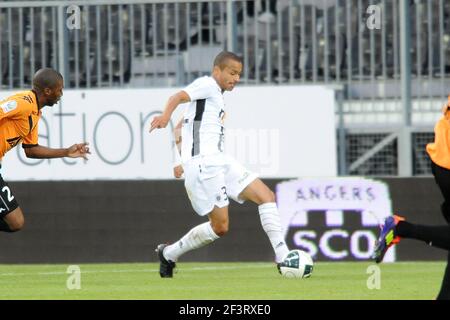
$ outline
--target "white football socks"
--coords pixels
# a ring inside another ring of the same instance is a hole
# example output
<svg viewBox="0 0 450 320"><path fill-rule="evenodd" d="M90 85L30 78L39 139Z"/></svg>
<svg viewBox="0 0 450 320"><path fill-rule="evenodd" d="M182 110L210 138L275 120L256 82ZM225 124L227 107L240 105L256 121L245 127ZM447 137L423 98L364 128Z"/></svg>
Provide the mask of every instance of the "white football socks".
<svg viewBox="0 0 450 320"><path fill-rule="evenodd" d="M215 233L212 228L209 221L192 228L186 235L184 235L181 239L165 248L163 253L166 259L176 262L180 256L187 252L204 246L220 238Z"/></svg>
<svg viewBox="0 0 450 320"><path fill-rule="evenodd" d="M280 218L277 207L276 203L264 203L258 207L260 217L262 226L268 237L271 243L275 253L275 258L277 263L281 262L283 258L289 251L289 250L284 240L281 224Z"/></svg>

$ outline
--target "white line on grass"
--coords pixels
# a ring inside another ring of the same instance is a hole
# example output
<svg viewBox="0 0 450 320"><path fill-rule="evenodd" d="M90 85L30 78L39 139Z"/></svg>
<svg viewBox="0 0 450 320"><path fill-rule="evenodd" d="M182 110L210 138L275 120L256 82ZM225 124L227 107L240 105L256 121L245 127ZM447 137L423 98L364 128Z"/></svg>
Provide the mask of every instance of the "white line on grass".
<svg viewBox="0 0 450 320"><path fill-rule="evenodd" d="M183 267L182 270L183 272L213 270L234 270L238 269L261 268L273 268L273 265L247 265L243 266L228 266L206 267ZM112 273L153 273L159 270L144 269L146 270L128 269L122 270L82 270L82 274ZM7 273L0 273L0 276L16 276L39 275L37 276L46 275L66 275L68 272L59 271L54 272L40 272L18 273L11 272Z"/></svg>
<svg viewBox="0 0 450 320"><path fill-rule="evenodd" d="M183 267L180 269L184 272L190 272L210 270L234 270L241 269L264 268L273 268L275 265L268 263L262 263L250 264L246 263L245 265L237 266L218 266L196 267ZM106 270L82 270L83 274L110 273L153 273L159 271L156 269L149 269L140 269ZM46 275L65 275L68 273L64 271L58 271L54 272L45 272L13 273L15 272L0 273L0 277L3 276L16 276L39 275L37 276ZM340 262L319 262L318 264L321 266L339 265ZM409 265L413 265L419 263L416 261L412 261L410 262L396 262L395 265ZM427 264L440 263L432 261L433 262L427 262ZM83 268L89 267L81 264L80 266ZM394 265L394 264L389 263L390 265ZM365 261L364 263L370 263Z"/></svg>

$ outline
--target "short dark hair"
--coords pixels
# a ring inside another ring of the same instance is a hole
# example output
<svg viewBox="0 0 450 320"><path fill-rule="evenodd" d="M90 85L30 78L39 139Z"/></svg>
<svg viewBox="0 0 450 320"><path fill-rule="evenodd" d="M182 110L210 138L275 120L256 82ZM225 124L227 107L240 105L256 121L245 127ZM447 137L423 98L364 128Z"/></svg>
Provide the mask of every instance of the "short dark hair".
<svg viewBox="0 0 450 320"><path fill-rule="evenodd" d="M42 90L46 88L55 88L58 84L59 82L63 80L63 76L57 71L51 68L42 68L37 71L34 75L33 80L33 88L40 90Z"/></svg>
<svg viewBox="0 0 450 320"><path fill-rule="evenodd" d="M242 64L242 58L235 54L235 53L227 51L222 51L215 57L214 62L214 66L218 66L221 70L222 69L225 67L227 61L229 60L233 60L238 62Z"/></svg>

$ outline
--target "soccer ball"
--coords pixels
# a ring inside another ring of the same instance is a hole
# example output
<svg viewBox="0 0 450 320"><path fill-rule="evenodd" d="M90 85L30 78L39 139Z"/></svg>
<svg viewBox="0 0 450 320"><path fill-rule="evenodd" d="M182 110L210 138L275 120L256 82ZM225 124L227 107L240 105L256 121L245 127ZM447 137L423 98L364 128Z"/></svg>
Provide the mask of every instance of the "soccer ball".
<svg viewBox="0 0 450 320"><path fill-rule="evenodd" d="M312 259L310 255L306 252L301 250L291 250L284 258L281 263L280 268L281 273L284 277L291 278L307 278L311 276L313 269L314 264Z"/></svg>

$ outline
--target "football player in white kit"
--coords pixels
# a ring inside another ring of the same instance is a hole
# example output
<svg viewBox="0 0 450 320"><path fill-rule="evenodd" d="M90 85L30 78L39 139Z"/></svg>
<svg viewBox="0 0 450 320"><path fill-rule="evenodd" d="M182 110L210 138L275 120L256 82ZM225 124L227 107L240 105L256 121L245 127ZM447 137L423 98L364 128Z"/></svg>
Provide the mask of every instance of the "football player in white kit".
<svg viewBox="0 0 450 320"><path fill-rule="evenodd" d="M201 247L218 239L227 233L229 224L228 206L230 198L240 203L249 200L257 204L262 227L268 236L275 253L275 261L278 267L283 258L289 251L284 239L274 193L253 173L247 170L238 162L224 153L224 127L225 107L223 93L232 90L239 81L242 70L242 60L234 53L223 51L216 56L211 76L200 77L185 88L169 98L162 115L154 118L151 123L150 132L156 128L166 128L173 112L179 104L190 102L186 110L182 121L181 138L181 159L185 177L185 186L190 200L195 211L201 216L208 216L209 221L195 227L180 239L171 245L161 244L156 249L160 263L160 277L173 277L173 270L179 257L187 252Z"/></svg>

